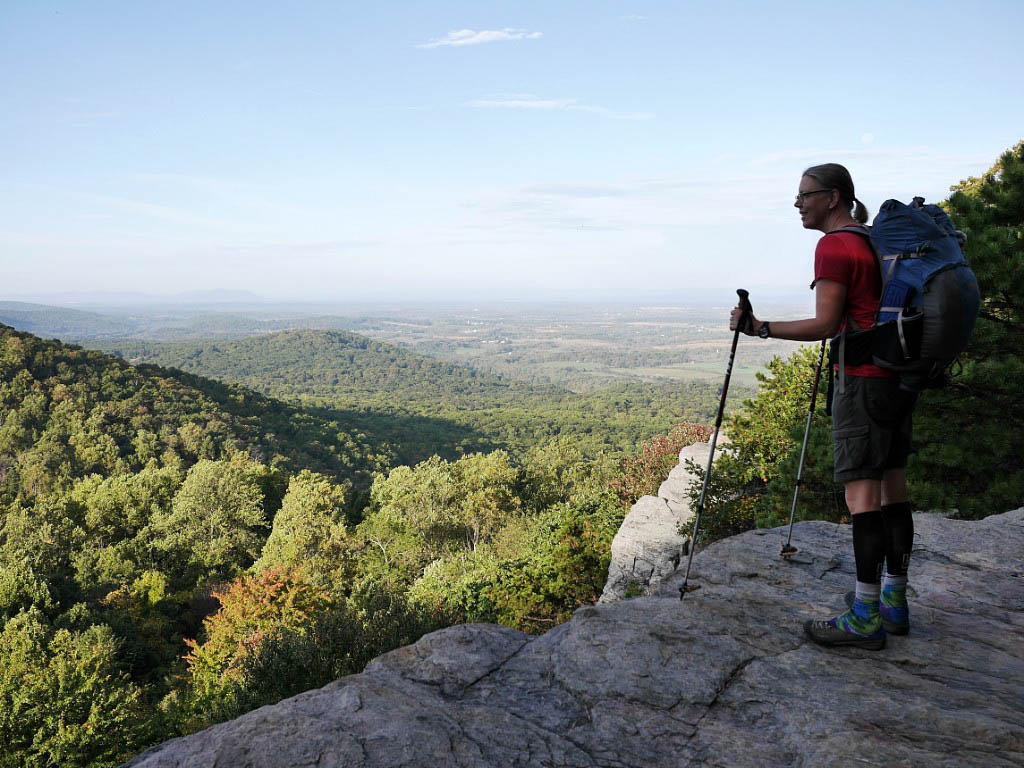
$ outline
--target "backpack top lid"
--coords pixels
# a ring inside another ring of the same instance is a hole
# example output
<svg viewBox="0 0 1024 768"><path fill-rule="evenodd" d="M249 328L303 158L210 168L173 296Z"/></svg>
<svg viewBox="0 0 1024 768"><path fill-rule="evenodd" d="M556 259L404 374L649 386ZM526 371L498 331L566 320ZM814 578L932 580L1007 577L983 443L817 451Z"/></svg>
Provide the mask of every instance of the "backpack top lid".
<svg viewBox="0 0 1024 768"><path fill-rule="evenodd" d="M931 204L923 205L923 198L915 198L910 206L893 199L884 202L874 220L871 230L871 242L882 257L896 255L907 257L920 257L920 261L914 269L924 280L939 269L962 263L966 264L957 236L957 232L950 218L939 206Z"/></svg>
<svg viewBox="0 0 1024 768"><path fill-rule="evenodd" d="M923 197L915 196L912 201L909 207L926 212L947 235L951 235L958 238L964 234L958 230L956 230L949 215L939 206L934 204L925 204Z"/></svg>

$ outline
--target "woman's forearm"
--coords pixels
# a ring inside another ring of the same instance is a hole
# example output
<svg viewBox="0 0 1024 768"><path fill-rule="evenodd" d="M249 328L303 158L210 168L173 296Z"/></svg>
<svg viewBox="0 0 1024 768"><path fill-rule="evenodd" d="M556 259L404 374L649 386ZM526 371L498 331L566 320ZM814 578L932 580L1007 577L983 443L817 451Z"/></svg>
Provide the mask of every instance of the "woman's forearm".
<svg viewBox="0 0 1024 768"><path fill-rule="evenodd" d="M798 320L786 321L770 321L769 325L770 331L770 337L796 341L814 341L831 337L835 335L838 329L838 324L830 318L821 318L816 317Z"/></svg>

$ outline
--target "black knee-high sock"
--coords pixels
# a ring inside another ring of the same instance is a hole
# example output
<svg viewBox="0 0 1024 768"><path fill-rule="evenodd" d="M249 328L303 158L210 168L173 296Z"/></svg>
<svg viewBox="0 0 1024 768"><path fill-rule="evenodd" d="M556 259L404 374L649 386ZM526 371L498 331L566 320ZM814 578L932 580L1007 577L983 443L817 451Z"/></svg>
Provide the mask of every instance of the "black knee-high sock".
<svg viewBox="0 0 1024 768"><path fill-rule="evenodd" d="M854 550L857 575L857 581L866 584L878 584L881 580L881 571L886 553L886 542L885 529L881 511L875 510L852 515Z"/></svg>
<svg viewBox="0 0 1024 768"><path fill-rule="evenodd" d="M884 523L886 539L886 571L889 575L898 576L906 576L913 545L914 529L910 501L882 505L882 518Z"/></svg>

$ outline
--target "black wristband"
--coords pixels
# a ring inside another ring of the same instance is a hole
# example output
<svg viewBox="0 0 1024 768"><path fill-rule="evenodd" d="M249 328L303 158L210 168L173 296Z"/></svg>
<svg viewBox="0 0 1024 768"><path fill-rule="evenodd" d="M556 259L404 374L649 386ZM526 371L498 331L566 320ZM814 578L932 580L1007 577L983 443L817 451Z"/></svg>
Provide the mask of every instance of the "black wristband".
<svg viewBox="0 0 1024 768"><path fill-rule="evenodd" d="M761 325L757 332L757 334L760 338L765 339L769 338L771 334L770 331L770 324L766 321L762 321Z"/></svg>

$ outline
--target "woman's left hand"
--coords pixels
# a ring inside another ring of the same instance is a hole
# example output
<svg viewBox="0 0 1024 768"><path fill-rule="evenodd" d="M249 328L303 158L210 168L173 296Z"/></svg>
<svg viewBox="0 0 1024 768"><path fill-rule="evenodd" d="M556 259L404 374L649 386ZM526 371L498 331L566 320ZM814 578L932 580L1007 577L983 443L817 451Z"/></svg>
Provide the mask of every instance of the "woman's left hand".
<svg viewBox="0 0 1024 768"><path fill-rule="evenodd" d="M761 322L752 315L747 315L747 321L740 331L746 335L751 336L756 334L755 329L761 326ZM732 310L730 317L729 330L735 331L743 315L743 310L739 305Z"/></svg>

